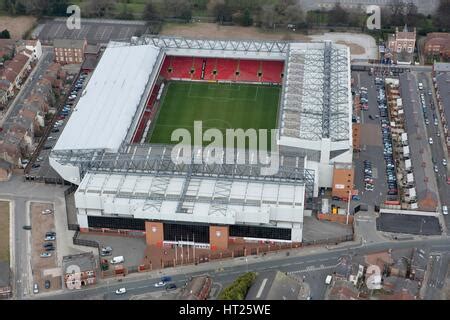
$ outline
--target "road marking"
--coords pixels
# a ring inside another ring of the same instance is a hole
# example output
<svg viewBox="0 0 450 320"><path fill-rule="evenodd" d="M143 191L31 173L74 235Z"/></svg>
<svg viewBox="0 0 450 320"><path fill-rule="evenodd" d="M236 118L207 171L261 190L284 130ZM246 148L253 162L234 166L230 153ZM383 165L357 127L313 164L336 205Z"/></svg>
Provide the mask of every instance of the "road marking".
<svg viewBox="0 0 450 320"><path fill-rule="evenodd" d="M267 281L267 278L265 278L262 283L257 293L256 298L256 299L260 298L261 295L263 291Z"/></svg>

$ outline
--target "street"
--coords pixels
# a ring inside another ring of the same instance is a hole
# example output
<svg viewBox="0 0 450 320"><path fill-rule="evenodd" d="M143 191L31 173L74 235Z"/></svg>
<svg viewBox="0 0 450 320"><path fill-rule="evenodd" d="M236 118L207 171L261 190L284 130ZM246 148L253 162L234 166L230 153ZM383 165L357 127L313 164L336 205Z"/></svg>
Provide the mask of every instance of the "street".
<svg viewBox="0 0 450 320"><path fill-rule="evenodd" d="M135 295L151 292L158 292L162 290L153 286L163 276L170 275L178 287L183 285L188 278L204 274L211 276L214 282L225 286L230 283L240 274L244 273L248 270L257 272L273 270L279 270L299 277L306 276L305 281L309 282L313 299L321 300L326 289L324 283L326 275L339 263L339 259L344 255L358 256L387 250L392 249L411 248L416 246L420 248L427 247L434 251L445 252L450 252L450 242L448 238L431 238L421 240L374 243L361 246L359 245L335 249L318 248L312 249L291 250L291 254L287 256L285 252L272 255L248 257L248 262L243 258L220 262L213 262L196 266L187 266L174 269L159 270L143 274L137 274L124 278L119 282L115 280L106 280L94 287L75 291L64 290L60 293L32 296L37 299L65 299L69 300L86 299L103 296L109 299L119 299L130 298ZM127 296L118 296L112 293L123 286L128 290Z"/></svg>

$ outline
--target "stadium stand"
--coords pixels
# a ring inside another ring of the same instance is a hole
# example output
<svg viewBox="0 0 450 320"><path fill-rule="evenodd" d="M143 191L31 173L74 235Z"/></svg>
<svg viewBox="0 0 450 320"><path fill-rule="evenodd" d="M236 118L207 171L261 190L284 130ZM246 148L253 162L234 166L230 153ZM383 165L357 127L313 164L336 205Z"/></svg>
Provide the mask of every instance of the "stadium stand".
<svg viewBox="0 0 450 320"><path fill-rule="evenodd" d="M195 80L201 80L202 78L202 71L203 61L206 61L206 59L195 57L193 63L193 68L194 72L192 75L192 79Z"/></svg>
<svg viewBox="0 0 450 320"><path fill-rule="evenodd" d="M164 61L161 70L160 75L168 80L173 79L213 80L253 82L259 82L282 83L282 75L284 68L284 61L265 61L242 59L209 58L193 57L183 57L167 56ZM239 74L235 75L238 70ZM216 72L214 75L214 69Z"/></svg>
<svg viewBox="0 0 450 320"><path fill-rule="evenodd" d="M161 85L155 84L155 85L148 100L146 108L142 116L141 117L139 124L132 141L134 143L139 143L141 140L146 127L149 120L153 119L156 113L155 103L158 93L160 86Z"/></svg>
<svg viewBox="0 0 450 320"><path fill-rule="evenodd" d="M232 59L226 59L218 58L217 61L217 69L216 80L236 80L236 74L238 60Z"/></svg>
<svg viewBox="0 0 450 320"><path fill-rule="evenodd" d="M172 57L171 61L171 65L172 71L170 74L170 78L190 79L191 78L191 74L190 72L193 66L193 57Z"/></svg>
<svg viewBox="0 0 450 320"><path fill-rule="evenodd" d="M284 63L281 61L262 61L262 77L261 81L264 82L281 83L282 79L281 74L283 73L284 67Z"/></svg>
<svg viewBox="0 0 450 320"><path fill-rule="evenodd" d="M214 70L216 70L217 63L217 59L215 58L209 59L207 59L206 64L204 78L204 80L215 80L215 76L213 73Z"/></svg>
<svg viewBox="0 0 450 320"><path fill-rule="evenodd" d="M238 80L241 81L249 81L256 82L260 81L260 78L258 77L258 73L260 70L261 61L251 60L240 60L238 69L239 73Z"/></svg>
<svg viewBox="0 0 450 320"><path fill-rule="evenodd" d="M168 71L171 66L171 62L172 58L171 56L166 56L163 63L161 68L160 75L165 78L168 79L170 78L170 75Z"/></svg>

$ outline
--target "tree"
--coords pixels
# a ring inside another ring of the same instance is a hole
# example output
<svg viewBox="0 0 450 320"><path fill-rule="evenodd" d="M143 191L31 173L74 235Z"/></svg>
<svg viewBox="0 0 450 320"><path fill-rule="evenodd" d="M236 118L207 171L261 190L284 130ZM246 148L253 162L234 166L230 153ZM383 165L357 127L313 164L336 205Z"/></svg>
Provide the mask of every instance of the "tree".
<svg viewBox="0 0 450 320"><path fill-rule="evenodd" d="M249 26L253 25L253 19L251 15L250 11L247 7L244 11L242 25L245 26Z"/></svg>
<svg viewBox="0 0 450 320"><path fill-rule="evenodd" d="M389 18L389 24L392 26L401 26L405 24L405 11L406 7L404 2L401 0L391 0L391 1L388 7L389 7L390 12L389 13L388 20Z"/></svg>
<svg viewBox="0 0 450 320"><path fill-rule="evenodd" d="M192 9L189 0L166 0L162 3L164 3L164 13L166 17L169 17L180 18L186 21L190 21L192 17Z"/></svg>
<svg viewBox="0 0 450 320"><path fill-rule="evenodd" d="M86 5L85 10L87 10L87 16L99 18L107 17L111 17L116 4L116 0L89 0Z"/></svg>
<svg viewBox="0 0 450 320"><path fill-rule="evenodd" d="M212 7L213 14L220 23L227 22L231 22L232 20L232 13L231 9L226 3L222 2L217 2L213 8Z"/></svg>
<svg viewBox="0 0 450 320"><path fill-rule="evenodd" d="M160 21L161 20L161 16L159 12L155 6L152 2L147 2L146 6L144 8L143 15L143 19L147 21L148 22L156 21Z"/></svg>
<svg viewBox="0 0 450 320"><path fill-rule="evenodd" d="M0 38L3 39L9 39L11 38L10 33L7 29L5 29L1 32L0 33Z"/></svg>
<svg viewBox="0 0 450 320"><path fill-rule="evenodd" d="M440 3L436 12L434 23L437 27L446 30L450 30L450 18L449 20L450 14L450 0L440 0Z"/></svg>
<svg viewBox="0 0 450 320"><path fill-rule="evenodd" d="M118 19L127 20L132 20L134 19L134 15L128 10L128 6L127 3L123 2L121 6L121 10L119 14L117 16Z"/></svg>
<svg viewBox="0 0 450 320"><path fill-rule="evenodd" d="M328 21L329 25L334 25L332 26L339 25L348 25L349 17L349 13L343 8L342 7L338 1L333 8L329 12L329 17Z"/></svg>

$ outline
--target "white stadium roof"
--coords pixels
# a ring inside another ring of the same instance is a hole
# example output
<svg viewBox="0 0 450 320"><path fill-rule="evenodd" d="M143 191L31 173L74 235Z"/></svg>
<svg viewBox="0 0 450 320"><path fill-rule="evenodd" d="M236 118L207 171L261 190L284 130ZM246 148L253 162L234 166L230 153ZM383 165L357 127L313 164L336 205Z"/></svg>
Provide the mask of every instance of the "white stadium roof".
<svg viewBox="0 0 450 320"><path fill-rule="evenodd" d="M55 147L54 150L103 149L116 152L125 138L128 130L146 89L156 61L160 52L159 48L149 45L132 46L111 42L107 48L86 87Z"/></svg>
<svg viewBox="0 0 450 320"><path fill-rule="evenodd" d="M160 177L150 174L146 175L93 173L87 173L75 194L75 200L77 208L85 209L87 213L101 210L106 215L131 215L135 218L168 220L192 222L233 224L238 223L283 225L303 222L304 186L291 184L282 184L267 182L241 181L221 179L192 177L187 180L185 176ZM186 200L179 207L178 202L184 184L188 182Z"/></svg>

